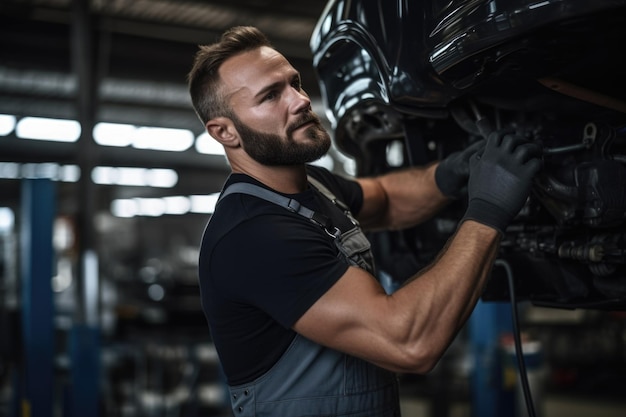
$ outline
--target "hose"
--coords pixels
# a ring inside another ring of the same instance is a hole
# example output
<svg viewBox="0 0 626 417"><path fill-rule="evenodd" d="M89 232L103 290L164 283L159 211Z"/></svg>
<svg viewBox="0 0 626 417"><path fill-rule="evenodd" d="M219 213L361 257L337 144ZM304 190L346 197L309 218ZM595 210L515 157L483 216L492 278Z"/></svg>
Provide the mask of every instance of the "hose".
<svg viewBox="0 0 626 417"><path fill-rule="evenodd" d="M497 259L494 265L503 267L506 273L509 287L510 299L512 311L513 333L516 351L516 355L520 372L520 376L525 402L529 417L536 417L535 409L533 403L532 397L529 386L526 368L522 350L521 336L520 335L517 307L512 269L507 261L501 259Z"/></svg>

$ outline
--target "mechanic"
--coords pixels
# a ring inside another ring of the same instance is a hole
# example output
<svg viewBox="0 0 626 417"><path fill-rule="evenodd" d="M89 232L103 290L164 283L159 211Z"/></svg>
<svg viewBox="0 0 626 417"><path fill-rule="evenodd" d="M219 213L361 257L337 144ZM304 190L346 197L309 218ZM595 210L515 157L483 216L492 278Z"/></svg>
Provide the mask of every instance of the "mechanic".
<svg viewBox="0 0 626 417"><path fill-rule="evenodd" d="M537 147L515 136L495 132L479 145L451 155L439 163L400 170L370 178L346 178L310 164L324 155L331 145L331 138L311 108L311 100L302 87L299 73L270 43L264 34L254 27L235 27L225 32L218 43L199 47L189 78L189 88L195 110L211 136L223 146L232 171L224 185L220 199L204 233L200 249L199 278L203 307L228 385L234 416L368 416L400 416L397 373L427 373L435 366L472 311L491 270L504 229L525 203L534 174L540 169ZM435 261L389 295L377 280L369 245L361 229L399 229L414 226L434 215L453 198L465 195L469 205L454 234Z"/></svg>

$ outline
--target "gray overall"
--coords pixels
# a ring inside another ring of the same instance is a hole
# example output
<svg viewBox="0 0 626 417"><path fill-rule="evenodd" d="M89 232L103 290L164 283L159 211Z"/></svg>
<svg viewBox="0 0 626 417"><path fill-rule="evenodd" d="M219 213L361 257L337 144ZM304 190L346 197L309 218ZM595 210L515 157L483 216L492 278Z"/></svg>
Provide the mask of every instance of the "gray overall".
<svg viewBox="0 0 626 417"><path fill-rule="evenodd" d="M293 341L281 358L268 372L250 383L229 387L233 414L238 417L400 417L398 386L396 375L362 360L322 346L296 334ZM230 185L221 197L233 193L248 193L280 205L307 218L319 225L332 237L339 251L339 256L345 259L352 265L361 267L373 273L373 260L369 243L348 208L320 183L309 177L309 182L346 214L355 226L344 233L325 224L324 216L300 205L297 201L252 184L238 183Z"/></svg>

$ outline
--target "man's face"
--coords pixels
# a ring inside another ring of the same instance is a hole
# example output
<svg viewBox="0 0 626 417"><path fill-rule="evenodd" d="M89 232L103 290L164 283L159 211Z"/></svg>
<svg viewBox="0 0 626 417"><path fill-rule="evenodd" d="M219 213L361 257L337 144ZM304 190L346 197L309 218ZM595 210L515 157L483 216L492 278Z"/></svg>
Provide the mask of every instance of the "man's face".
<svg viewBox="0 0 626 417"><path fill-rule="evenodd" d="M271 166L279 166L296 165L314 161L322 157L328 150L330 146L330 139L317 117L311 113L308 117L308 122L303 118L293 123L287 131L286 139L277 134L267 133L256 130L242 122L235 114L231 115L234 124L241 137L242 145L248 155L261 164ZM311 140L303 142L294 139L293 131L300 125L312 122L313 124L302 132Z"/></svg>
<svg viewBox="0 0 626 417"><path fill-rule="evenodd" d="M220 69L220 75L232 113L230 117L241 138L243 148L250 157L263 165L297 165L317 160L327 152L330 146L330 138L317 116L312 112L309 98L301 87L299 74L282 55L267 46L240 54L226 61Z"/></svg>

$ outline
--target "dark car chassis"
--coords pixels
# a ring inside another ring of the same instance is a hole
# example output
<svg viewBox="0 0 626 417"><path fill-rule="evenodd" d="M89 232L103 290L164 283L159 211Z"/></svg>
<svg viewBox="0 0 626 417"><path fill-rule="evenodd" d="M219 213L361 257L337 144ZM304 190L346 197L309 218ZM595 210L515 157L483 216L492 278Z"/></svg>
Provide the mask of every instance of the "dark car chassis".
<svg viewBox="0 0 626 417"><path fill-rule="evenodd" d="M435 161L480 139L490 129L511 129L543 146L543 168L523 209L509 227L501 244L499 264L514 272L516 299L551 307L626 310L626 71L620 62L626 46L626 1L466 1L458 2L426 1L340 1L330 1L311 39L314 63L338 148L355 159L358 175L371 175ZM404 232L371 233L382 277L398 284L420 268L431 262L455 229L467 203L458 199L429 222ZM482 299L501 300L510 298L504 268L496 267Z"/></svg>

